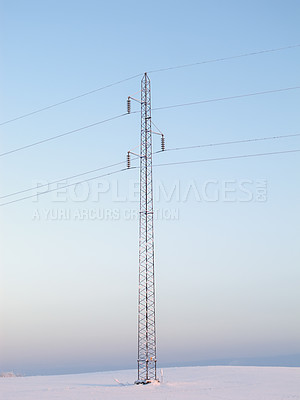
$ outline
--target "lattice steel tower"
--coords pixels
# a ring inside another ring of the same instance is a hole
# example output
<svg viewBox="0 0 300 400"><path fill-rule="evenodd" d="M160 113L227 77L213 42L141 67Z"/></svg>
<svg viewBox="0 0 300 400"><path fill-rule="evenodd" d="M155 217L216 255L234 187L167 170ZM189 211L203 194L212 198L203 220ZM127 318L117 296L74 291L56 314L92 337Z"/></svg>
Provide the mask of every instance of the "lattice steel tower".
<svg viewBox="0 0 300 400"><path fill-rule="evenodd" d="M157 379L156 368L156 339L155 316L155 292L154 269L154 243L153 220L153 192L152 169L152 139L151 116L151 93L150 80L146 72L141 80L141 132L140 155L140 206L139 229L139 282L138 305L138 379L135 383L147 383Z"/></svg>

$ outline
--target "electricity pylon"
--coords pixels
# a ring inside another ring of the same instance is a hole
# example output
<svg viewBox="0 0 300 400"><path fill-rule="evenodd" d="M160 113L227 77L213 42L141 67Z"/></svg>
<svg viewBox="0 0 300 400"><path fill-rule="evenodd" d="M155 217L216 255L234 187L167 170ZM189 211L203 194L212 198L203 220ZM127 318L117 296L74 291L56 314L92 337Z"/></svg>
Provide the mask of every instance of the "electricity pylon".
<svg viewBox="0 0 300 400"><path fill-rule="evenodd" d="M141 80L141 101L129 96L127 102L127 112L131 113L131 99L138 101L141 105L141 126L140 155L128 150L127 159L127 167L130 168L130 154L134 154L140 158L140 205L139 228L139 281L138 304L138 380L134 383L141 384L145 384L157 380L156 365L156 338L155 315L155 291L154 268L154 242L153 219L153 191L152 168L152 134L155 133L161 136L161 150L165 151L165 140L164 135L161 131L157 132L152 131L151 123L151 93L150 80L146 72Z"/></svg>
<svg viewBox="0 0 300 400"><path fill-rule="evenodd" d="M141 87L141 130L140 153L140 205L139 228L139 282L138 305L138 379L135 383L147 383L157 379L156 368L156 338L155 315L155 292L154 269L154 242L153 219L153 192L152 169L152 140L151 117L151 93L150 80L146 72L142 78Z"/></svg>

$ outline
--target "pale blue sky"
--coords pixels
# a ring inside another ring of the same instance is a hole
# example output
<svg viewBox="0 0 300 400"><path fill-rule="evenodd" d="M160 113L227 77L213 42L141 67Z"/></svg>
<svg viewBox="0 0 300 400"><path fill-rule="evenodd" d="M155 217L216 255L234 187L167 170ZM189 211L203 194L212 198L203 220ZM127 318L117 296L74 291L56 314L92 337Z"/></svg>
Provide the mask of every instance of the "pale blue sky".
<svg viewBox="0 0 300 400"><path fill-rule="evenodd" d="M253 357L300 353L299 288L299 165L299 153L273 156L154 168L156 196L160 185L170 192L174 186L180 195L168 201L159 195L154 207L176 213L176 220L158 219L155 224L156 257L158 360L162 364L228 357ZM1 207L1 346L0 370L14 370L29 373L84 371L136 366L137 275L138 271L138 221L126 218L126 212L138 209L138 203L133 201L133 187L138 178L137 169L90 183L90 198L79 202L68 189L66 202L58 202L54 194ZM153 1L149 3L137 1L33 1L1 0L1 122L145 71L292 45L300 44L299 19L300 7L298 1ZM299 133L299 90L153 112L153 121L165 133L167 147L173 147ZM1 196L30 187L38 181L56 180L126 159L127 150L139 144L139 114L133 115L1 158ZM153 107L231 96L247 93L299 86L300 47L273 53L151 74ZM126 98L140 89L140 77L41 113L1 126L1 153L61 133L126 112ZM299 137L278 140L166 153L155 156L155 163L299 149ZM74 215L82 210L116 210L120 219L78 220ZM266 182L266 202L255 201L257 186L262 180ZM244 202L246 195L238 185L244 184L255 198ZM72 216L63 220L55 220L57 209ZM100 201L95 201L98 183L104 185ZM120 195L128 197L126 202L116 197L116 184ZM235 190L226 197L224 185ZM47 221L46 215L50 209L54 216ZM155 150L159 149L159 138L155 138ZM41 220L33 220L38 212Z"/></svg>

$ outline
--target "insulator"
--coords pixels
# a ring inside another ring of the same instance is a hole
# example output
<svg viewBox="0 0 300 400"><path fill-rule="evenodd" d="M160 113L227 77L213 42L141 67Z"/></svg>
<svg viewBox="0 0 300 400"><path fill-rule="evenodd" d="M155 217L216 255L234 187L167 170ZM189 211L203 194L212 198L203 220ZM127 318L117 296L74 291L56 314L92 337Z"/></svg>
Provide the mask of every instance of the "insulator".
<svg viewBox="0 0 300 400"><path fill-rule="evenodd" d="M131 165L129 164L131 164L130 161L131 161L130 158L130 152L128 152L127 155L127 168L129 169Z"/></svg>
<svg viewBox="0 0 300 400"><path fill-rule="evenodd" d="M131 112L131 101L130 97L128 97L127 102L127 111L129 115Z"/></svg>
<svg viewBox="0 0 300 400"><path fill-rule="evenodd" d="M163 136L161 136L161 150L164 151L165 151L165 137Z"/></svg>

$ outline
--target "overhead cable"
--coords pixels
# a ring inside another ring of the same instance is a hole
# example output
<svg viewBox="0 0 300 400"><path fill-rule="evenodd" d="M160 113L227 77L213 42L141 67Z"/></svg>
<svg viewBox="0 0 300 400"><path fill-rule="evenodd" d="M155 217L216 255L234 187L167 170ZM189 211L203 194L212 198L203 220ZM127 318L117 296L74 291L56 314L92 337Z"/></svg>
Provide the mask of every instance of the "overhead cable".
<svg viewBox="0 0 300 400"><path fill-rule="evenodd" d="M38 187L33 187L22 190L9 194L0 197L0 199L3 199L8 197L15 196L15 195L39 189L44 187L48 187L54 184L72 179L95 172L105 169L124 164L125 162L126 161L122 161L117 163L116 163L91 170L78 174L70 176L64 178L49 182L46 184L39 185Z"/></svg>
<svg viewBox="0 0 300 400"><path fill-rule="evenodd" d="M24 118L50 109L64 104L75 100L89 95L94 93L111 87L133 79L138 77L142 75L143 74L139 74L132 76L101 87L92 90L73 97L67 99L50 105L33 111L16 117L6 121L0 123L0 126L19 120Z"/></svg>
<svg viewBox="0 0 300 400"><path fill-rule="evenodd" d="M295 149L293 150L289 150L273 152L261 153L250 154L242 155L230 156L213 158L203 159L194 160L182 161L164 163L158 164L154 164L153 167L157 167L175 165L189 164L196 163L207 162L216 161L227 160L245 158L264 156L268 156L282 154L293 153L300 152L300 149Z"/></svg>
<svg viewBox="0 0 300 400"><path fill-rule="evenodd" d="M101 124L117 119L129 114L125 113L124 113L107 119L90 124L70 131L50 137L30 144L17 148L14 149L0 154L0 157L4 156L35 146L39 145L43 143L58 139L65 136L70 135Z"/></svg>
<svg viewBox="0 0 300 400"><path fill-rule="evenodd" d="M179 69L201 65L210 63L214 63L224 61L257 55L292 49L300 47L300 44L296 44L287 46L253 52L244 53L237 55L226 57L216 58L193 63L185 64L163 68L155 69L148 71L148 73L154 73L177 69ZM0 121L0 126L19 120L24 118L53 108L89 95L94 93L111 87L136 78L141 76L144 74L141 73L134 75L101 87L88 91L76 96L74 96L64 100L35 110L18 116L14 118L1 122Z"/></svg>
<svg viewBox="0 0 300 400"><path fill-rule="evenodd" d="M246 57L263 54L280 51L290 49L296 48L300 47L300 44L295 44L297 45L292 45L288 46L269 49L253 52L245 53L237 55L226 57L212 59L208 60L205 60L198 62L167 67L166 68L154 69L147 72L149 73L154 73L172 70L176 69L180 69L190 67L201 65L205 64L231 60Z"/></svg>
<svg viewBox="0 0 300 400"><path fill-rule="evenodd" d="M294 150L289 150L273 152L263 153L248 154L242 155L230 156L214 158L203 159L183 161L163 163L159 164L154 164L153 167L160 167L177 165L197 163L217 161L247 158L254 157L267 156L283 154L289 154L293 153L300 152L300 149L292 149ZM129 169L125 168L98 176L87 179L60 187L59 189L61 189L73 186L107 176L122 172L123 171L127 171L133 169L139 169L139 167L130 167ZM17 199L4 203L0 204L0 206L3 206L14 203L45 194L59 190L55 188L36 194Z"/></svg>
<svg viewBox="0 0 300 400"><path fill-rule="evenodd" d="M10 201L5 203L0 204L0 206L2 206L10 204L17 202L46 194L52 192L80 184L111 175L127 170L127 168L124 168L119 170L111 172L105 174L90 178L77 182L68 184L64 186L59 187L59 189L57 188L50 189L42 192L36 193L37 194L27 196L13 200Z"/></svg>
<svg viewBox="0 0 300 400"><path fill-rule="evenodd" d="M272 140L288 138L295 137L299 137L300 133L296 133L298 134L293 134L283 135L273 136L258 138L254 138L239 140L222 142L218 142L205 144L186 146L182 147L168 148L163 151L170 151L185 150L197 148L201 148L219 146L235 144L254 142L261 141Z"/></svg>
<svg viewBox="0 0 300 400"><path fill-rule="evenodd" d="M153 111L168 109L194 105L215 102L223 101L254 96L275 93L300 89L300 85L292 87L277 89L266 91L250 93L226 97L210 99L187 103L152 108L152 112ZM8 155L40 144L50 141L84 130L106 122L120 118L131 114L125 113L118 115L89 125L73 130L54 136L44 139L40 141L29 144L0 154L0 157ZM141 112L139 111L134 111L130 113L133 114Z"/></svg>
<svg viewBox="0 0 300 400"><path fill-rule="evenodd" d="M163 151L165 152L170 151L174 151L187 150L197 148L202 148L218 146L236 144L253 142L260 141L272 140L288 138L293 137L299 137L300 135L298 132L297 134L293 134L273 136L266 137L260 138L253 138L235 141L217 142L206 144L188 146L172 148L168 148ZM105 169L111 168L115 166L121 165L126 163L126 161L121 161L116 163L101 167L74 175L63 178L53 181L51 181L45 184L38 186L38 189L45 187L48 187L54 184L72 179L95 172ZM8 194L0 197L1 200L5 198L10 197L37 189L37 187L33 187L25 189L19 191ZM162 150L158 150L152 154L157 154L162 152ZM133 158L136 159L140 157L136 156Z"/></svg>
<svg viewBox="0 0 300 400"><path fill-rule="evenodd" d="M265 91L249 93L244 94L225 97L217 98L186 103L177 104L158 107L152 108L152 111L168 109L182 107L195 105L207 103L223 101L241 98L249 97L268 94L282 92L300 89L300 86L293 86L295 87L290 87L284 88Z"/></svg>

